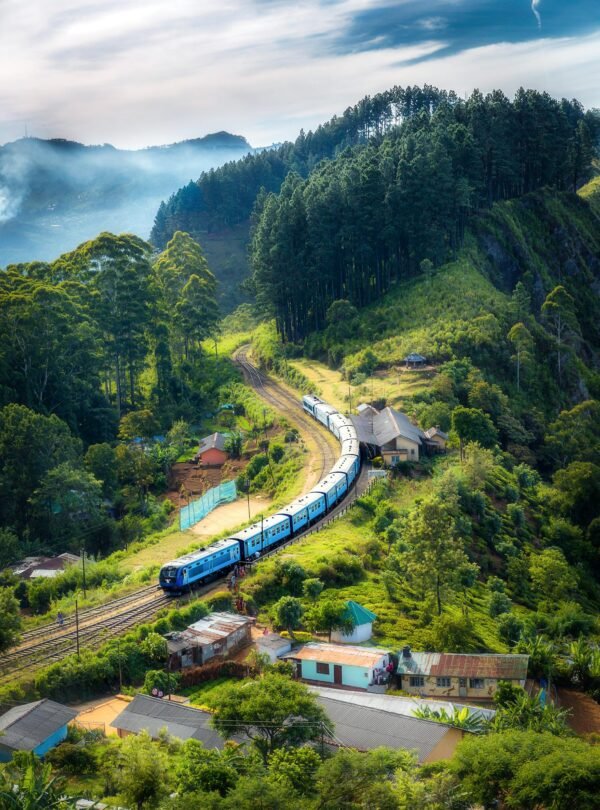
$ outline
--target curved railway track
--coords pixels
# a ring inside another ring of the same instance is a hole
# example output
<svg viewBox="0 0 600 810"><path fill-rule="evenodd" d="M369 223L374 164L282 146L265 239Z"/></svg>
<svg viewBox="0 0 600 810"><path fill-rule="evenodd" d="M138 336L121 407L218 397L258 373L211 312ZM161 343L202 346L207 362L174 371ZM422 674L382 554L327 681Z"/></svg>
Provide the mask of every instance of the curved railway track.
<svg viewBox="0 0 600 810"><path fill-rule="evenodd" d="M313 419L306 414L299 400L280 386L275 383L248 360L247 355L248 346L242 346L234 355L234 361L240 366L247 381L264 400L280 411L284 411L289 419L294 422L313 438L321 456L321 466L317 481L321 480L337 460L338 454L332 445L329 432Z"/></svg>
<svg viewBox="0 0 600 810"><path fill-rule="evenodd" d="M23 633L20 645L0 655L0 683L25 671L32 672L76 652L78 634L80 652L97 647L104 642L121 634L137 624L154 617L160 609L168 605L177 606L178 600L165 594L154 584L127 595L79 612L79 631L77 635L75 615L65 617L63 625L49 623ZM246 358L247 347L242 347L234 356L234 360L241 368L247 381L266 402L281 412L314 440L320 457L319 481L337 460L337 453L329 438L330 434L304 412L299 400L260 371ZM347 510L353 501L368 485L364 467L353 488L339 505L309 529L269 552L264 557L270 556L311 533L315 532ZM226 582L225 576L194 590L194 595L198 597L213 589L216 584Z"/></svg>

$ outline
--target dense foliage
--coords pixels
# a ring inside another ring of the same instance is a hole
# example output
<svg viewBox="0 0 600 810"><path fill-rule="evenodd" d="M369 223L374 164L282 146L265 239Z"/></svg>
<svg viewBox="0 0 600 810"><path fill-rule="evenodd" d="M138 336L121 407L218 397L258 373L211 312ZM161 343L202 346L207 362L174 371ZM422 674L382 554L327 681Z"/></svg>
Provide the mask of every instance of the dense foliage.
<svg viewBox="0 0 600 810"><path fill-rule="evenodd" d="M483 96L477 91L466 101L446 97L370 144L343 151L335 160L322 163L304 180L294 171L286 178L279 194L272 193L260 200L260 215L254 229L251 252L254 288L259 306L276 319L278 331L287 340L296 341L325 326L330 303L343 299L358 307L366 305L401 280L446 261L462 242L471 213L498 200L519 197L543 187L575 190L589 175L600 122L594 114L586 114L577 102L558 101L538 92L519 90L512 103L499 91Z"/></svg>

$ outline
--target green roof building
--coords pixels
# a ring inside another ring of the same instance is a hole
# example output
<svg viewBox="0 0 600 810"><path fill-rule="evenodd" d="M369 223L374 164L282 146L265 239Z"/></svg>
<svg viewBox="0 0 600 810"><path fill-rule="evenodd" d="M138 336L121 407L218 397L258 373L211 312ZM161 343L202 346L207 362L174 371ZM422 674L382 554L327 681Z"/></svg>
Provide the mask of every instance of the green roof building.
<svg viewBox="0 0 600 810"><path fill-rule="evenodd" d="M351 643L355 644L369 640L372 635L372 623L378 616L363 606L354 601L350 600L346 604L346 614L352 617L354 624L354 628L351 633L346 634L341 631L333 631L331 637L332 641L340 643Z"/></svg>

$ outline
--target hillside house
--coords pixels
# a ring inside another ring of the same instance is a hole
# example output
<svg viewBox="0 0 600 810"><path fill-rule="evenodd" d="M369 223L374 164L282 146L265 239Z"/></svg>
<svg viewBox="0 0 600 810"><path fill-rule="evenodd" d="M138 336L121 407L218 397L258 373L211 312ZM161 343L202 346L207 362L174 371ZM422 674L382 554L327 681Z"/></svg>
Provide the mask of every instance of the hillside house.
<svg viewBox="0 0 600 810"><path fill-rule="evenodd" d="M448 435L441 430L438 425L424 432L425 439L432 450L439 452L445 452L448 439Z"/></svg>
<svg viewBox="0 0 600 810"><path fill-rule="evenodd" d="M201 666L216 656L227 657L251 642L251 628L254 623L254 618L227 612L217 612L208 615L182 631L166 633L169 666L173 671L192 666Z"/></svg>
<svg viewBox="0 0 600 810"><path fill-rule="evenodd" d="M81 559L79 556L66 552L54 557L41 556L29 557L25 558L13 567L13 573L23 579L29 579L41 577L49 578L53 578L64 572L68 566L81 564Z"/></svg>
<svg viewBox="0 0 600 810"><path fill-rule="evenodd" d="M205 466L216 467L222 466L227 460L229 456L226 450L227 435L219 432L215 432L209 436L204 438L200 441L199 448L194 458L197 463Z"/></svg>
<svg viewBox="0 0 600 810"><path fill-rule="evenodd" d="M382 649L327 643L307 643L300 648L289 653L285 658L295 663L297 678L309 683L335 686L363 690L376 686L382 686L390 680L390 674L387 668L390 663L388 652Z"/></svg>
<svg viewBox="0 0 600 810"><path fill-rule="evenodd" d="M25 751L32 752L40 757L44 756L48 751L66 739L67 733L67 725L76 717L77 712L65 706L47 699L43 699L34 702L14 707L0 717L0 762L9 762L16 751Z"/></svg>
<svg viewBox="0 0 600 810"><path fill-rule="evenodd" d="M405 358L406 368L421 368L425 366L427 362L427 358L418 353L411 353Z"/></svg>
<svg viewBox="0 0 600 810"><path fill-rule="evenodd" d="M421 455L440 451L441 445L448 437L436 428L431 428L427 433L410 421L409 417L389 406L379 411L371 405L357 407L358 416L350 416L356 429L359 441L366 446L368 455L372 456L381 456L388 467L405 461L418 462Z"/></svg>
<svg viewBox="0 0 600 810"><path fill-rule="evenodd" d="M528 656L520 654L466 654L414 652L408 646L403 648L396 671L400 682L398 687L412 695L446 698L468 698L474 700L490 700L495 693L500 681L507 681L523 687L527 678Z"/></svg>
<svg viewBox="0 0 600 810"><path fill-rule="evenodd" d="M290 652L291 648L291 641L283 637L276 633L271 632L267 632L256 638L254 643L259 654L268 655L271 663L275 663L278 658Z"/></svg>
<svg viewBox="0 0 600 810"><path fill-rule="evenodd" d="M346 612L352 619L354 623L354 628L351 632L347 634L340 630L336 630L332 631L331 638L333 642L344 643L359 643L370 640L372 633L372 625L376 618L376 615L356 602L350 600L346 602Z"/></svg>

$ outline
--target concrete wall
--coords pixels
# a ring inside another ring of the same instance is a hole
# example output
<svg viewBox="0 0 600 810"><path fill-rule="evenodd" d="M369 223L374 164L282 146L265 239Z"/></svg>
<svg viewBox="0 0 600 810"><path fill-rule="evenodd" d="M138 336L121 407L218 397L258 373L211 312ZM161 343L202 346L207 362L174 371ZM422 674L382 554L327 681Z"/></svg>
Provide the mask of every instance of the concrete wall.
<svg viewBox="0 0 600 810"><path fill-rule="evenodd" d="M450 759L453 755L459 742L463 739L464 733L459 729L449 728L444 736L431 751L428 756L423 759L424 763L436 762L442 760Z"/></svg>
<svg viewBox="0 0 600 810"><path fill-rule="evenodd" d="M366 666L364 667L342 664L342 681L341 685L361 689L365 689L373 682L373 668ZM329 663L329 674L317 673L317 661L302 660L302 679L321 683L330 684L334 684L334 663ZM380 668L385 668L388 662L388 656L385 654L377 665Z"/></svg>
<svg viewBox="0 0 600 810"><path fill-rule="evenodd" d="M66 739L67 733L67 725L65 724L33 750L38 757L43 757L47 752ZM0 737L0 762L9 762L12 758L14 750L2 747Z"/></svg>
<svg viewBox="0 0 600 810"><path fill-rule="evenodd" d="M224 464L228 457L227 453L217 448L210 448L203 453L199 458L199 463L212 466L221 466Z"/></svg>
<svg viewBox="0 0 600 810"><path fill-rule="evenodd" d="M366 641L370 639L372 635L372 623L366 623L361 625L357 625L351 633L347 635L339 631L332 631L331 638L332 642L341 643L358 643Z"/></svg>
<svg viewBox="0 0 600 810"><path fill-rule="evenodd" d="M425 677L423 687L414 687L410 686L410 675L402 675L402 689L412 695L423 695L445 699L450 698L466 697L474 699L486 700L492 697L496 691L498 683L497 679L485 678L483 688L477 689L470 686L470 679L466 678L466 686L462 694L461 694L458 676L450 679L450 687L438 687L436 677ZM519 681L514 681L515 685L519 685Z"/></svg>
<svg viewBox="0 0 600 810"><path fill-rule="evenodd" d="M419 444L403 437L397 437L394 442L387 443L382 449L382 456L387 466L393 464L392 457L398 455L400 461L419 461Z"/></svg>

